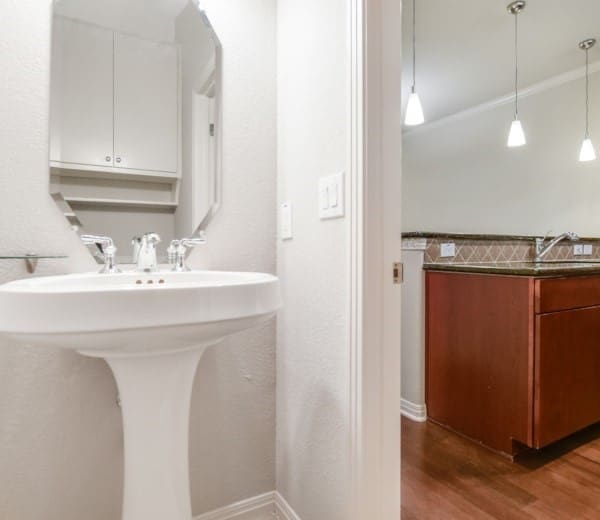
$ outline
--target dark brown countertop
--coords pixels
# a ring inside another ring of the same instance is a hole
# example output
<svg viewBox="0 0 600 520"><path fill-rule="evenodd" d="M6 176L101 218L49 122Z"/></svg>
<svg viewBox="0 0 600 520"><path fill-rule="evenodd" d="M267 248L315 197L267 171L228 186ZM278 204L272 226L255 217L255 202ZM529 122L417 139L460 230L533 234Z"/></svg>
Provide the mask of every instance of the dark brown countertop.
<svg viewBox="0 0 600 520"><path fill-rule="evenodd" d="M402 238L421 238L432 239L477 240L511 241L532 241L540 236L518 235L488 234L450 233L436 232L423 232L418 231L414 232L402 232ZM596 237L580 237L580 241L584 241L588 242L595 241L600 241L600 238Z"/></svg>
<svg viewBox="0 0 600 520"><path fill-rule="evenodd" d="M431 271L436 271L491 274L519 276L533 276L537 277L550 276L576 276L600 274L600 260L593 261L576 261L554 262L551 261L542 263L529 262L465 263L428 263L424 264L423 269Z"/></svg>

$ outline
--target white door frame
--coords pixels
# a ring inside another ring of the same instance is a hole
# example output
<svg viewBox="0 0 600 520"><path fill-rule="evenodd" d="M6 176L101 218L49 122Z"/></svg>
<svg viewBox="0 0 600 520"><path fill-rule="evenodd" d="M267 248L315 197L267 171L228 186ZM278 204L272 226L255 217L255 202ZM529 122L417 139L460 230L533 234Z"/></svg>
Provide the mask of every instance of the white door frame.
<svg viewBox="0 0 600 520"><path fill-rule="evenodd" d="M351 0L351 56L350 87L351 96L350 179L351 213L350 223L351 245L351 327L350 418L351 422L352 520L398 520L400 516L400 286L393 283L393 263L400 260L401 250L400 206L401 158L401 0Z"/></svg>

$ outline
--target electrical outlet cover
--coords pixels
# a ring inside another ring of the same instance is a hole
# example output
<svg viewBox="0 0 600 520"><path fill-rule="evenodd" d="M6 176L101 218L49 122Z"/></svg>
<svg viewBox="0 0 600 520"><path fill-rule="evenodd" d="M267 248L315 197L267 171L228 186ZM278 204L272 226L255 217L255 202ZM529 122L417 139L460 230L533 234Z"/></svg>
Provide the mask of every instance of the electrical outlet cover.
<svg viewBox="0 0 600 520"><path fill-rule="evenodd" d="M456 255L456 248L455 243L442 243L441 246L440 256L443 258L451 257L455 257Z"/></svg>

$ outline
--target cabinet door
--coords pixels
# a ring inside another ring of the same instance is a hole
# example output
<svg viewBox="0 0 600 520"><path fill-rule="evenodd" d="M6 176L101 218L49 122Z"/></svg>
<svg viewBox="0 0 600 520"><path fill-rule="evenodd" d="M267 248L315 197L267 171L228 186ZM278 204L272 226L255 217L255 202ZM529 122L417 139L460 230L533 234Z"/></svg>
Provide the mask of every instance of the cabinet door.
<svg viewBox="0 0 600 520"><path fill-rule="evenodd" d="M50 160L61 162L103 166L111 166L113 158L113 32L93 26L56 16L54 20L52 54L50 148Z"/></svg>
<svg viewBox="0 0 600 520"><path fill-rule="evenodd" d="M528 445L533 443L532 426L532 389L533 323L533 281L525 277L518 277L431 272L426 275L426 302L427 307L426 328L426 395L428 418L496 450L512 455L520 449L513 441Z"/></svg>
<svg viewBox="0 0 600 520"><path fill-rule="evenodd" d="M115 166L124 168L176 172L178 160L178 56L176 46L151 42L125 35L115 34Z"/></svg>
<svg viewBox="0 0 600 520"><path fill-rule="evenodd" d="M534 434L536 447L542 447L573 433L600 420L600 307L589 308L538 315L536 319L535 378L535 419Z"/></svg>

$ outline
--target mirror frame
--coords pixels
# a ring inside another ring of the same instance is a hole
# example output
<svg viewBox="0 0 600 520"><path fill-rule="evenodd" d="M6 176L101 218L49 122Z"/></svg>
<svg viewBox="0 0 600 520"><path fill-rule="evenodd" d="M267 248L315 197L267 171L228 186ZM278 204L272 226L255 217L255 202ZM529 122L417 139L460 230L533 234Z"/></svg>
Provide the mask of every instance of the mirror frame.
<svg viewBox="0 0 600 520"><path fill-rule="evenodd" d="M209 76L201 87L205 88L210 81L214 82L215 88L215 136L216 141L215 152L215 162L213 174L213 179L211 179L212 193L208 209L206 214L201 220L192 234L197 235L205 233L207 227L221 208L222 204L222 180L223 172L222 168L223 132L222 133L223 119L223 49L222 44L205 10L198 0L191 0L201 14L203 22L209 31L215 44L215 68L212 77Z"/></svg>

